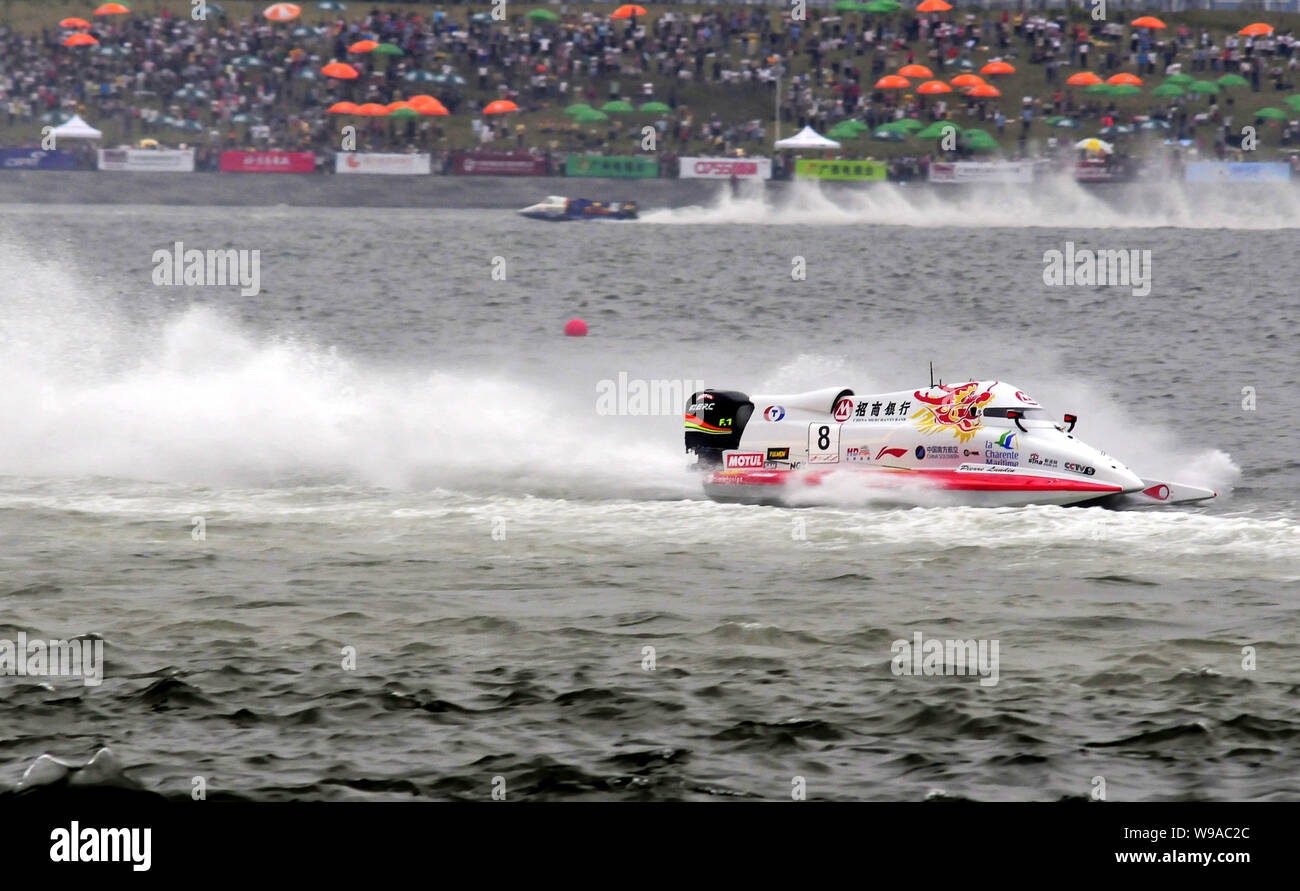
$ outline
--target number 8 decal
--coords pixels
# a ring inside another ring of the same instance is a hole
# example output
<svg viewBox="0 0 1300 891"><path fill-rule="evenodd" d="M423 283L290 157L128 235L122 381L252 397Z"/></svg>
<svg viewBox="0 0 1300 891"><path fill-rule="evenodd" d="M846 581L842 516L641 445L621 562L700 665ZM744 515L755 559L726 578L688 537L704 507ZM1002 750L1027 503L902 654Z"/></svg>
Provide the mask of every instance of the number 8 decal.
<svg viewBox="0 0 1300 891"><path fill-rule="evenodd" d="M809 464L830 464L839 463L839 452L840 426L836 424L814 423L809 425Z"/></svg>

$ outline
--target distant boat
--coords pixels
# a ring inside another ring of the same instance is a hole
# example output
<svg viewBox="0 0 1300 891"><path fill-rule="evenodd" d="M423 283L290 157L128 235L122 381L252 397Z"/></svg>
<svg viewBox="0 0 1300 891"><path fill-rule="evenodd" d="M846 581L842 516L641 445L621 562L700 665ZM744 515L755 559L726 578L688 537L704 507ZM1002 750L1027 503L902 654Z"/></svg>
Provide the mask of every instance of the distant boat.
<svg viewBox="0 0 1300 891"><path fill-rule="evenodd" d="M569 199L562 196L549 196L543 201L520 210L519 214L528 218L552 221L589 220L610 219L621 220L637 219L638 211L637 203L631 201L615 202L603 202L580 198Z"/></svg>

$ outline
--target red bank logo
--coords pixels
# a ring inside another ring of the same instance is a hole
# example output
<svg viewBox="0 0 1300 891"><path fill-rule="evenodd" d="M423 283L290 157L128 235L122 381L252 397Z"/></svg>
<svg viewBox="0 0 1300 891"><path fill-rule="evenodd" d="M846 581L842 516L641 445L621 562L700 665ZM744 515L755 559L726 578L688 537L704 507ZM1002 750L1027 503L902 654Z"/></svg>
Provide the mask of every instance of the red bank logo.
<svg viewBox="0 0 1300 891"><path fill-rule="evenodd" d="M854 403L851 398L845 397L836 404L833 415L834 419L838 422L846 422L852 414Z"/></svg>
<svg viewBox="0 0 1300 891"><path fill-rule="evenodd" d="M725 465L726 469L761 469L765 461L765 457L763 453L732 453L725 456Z"/></svg>
<svg viewBox="0 0 1300 891"><path fill-rule="evenodd" d="M893 457L900 458L905 455L907 450L904 448L890 448L886 447L881 449L877 455L875 460L879 461L883 456L888 455Z"/></svg>

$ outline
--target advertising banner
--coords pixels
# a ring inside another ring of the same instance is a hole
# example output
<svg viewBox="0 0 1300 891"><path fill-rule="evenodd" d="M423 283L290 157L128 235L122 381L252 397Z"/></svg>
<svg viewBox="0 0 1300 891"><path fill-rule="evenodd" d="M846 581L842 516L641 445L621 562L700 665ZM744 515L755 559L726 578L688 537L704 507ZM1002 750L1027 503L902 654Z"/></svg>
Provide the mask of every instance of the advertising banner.
<svg viewBox="0 0 1300 891"><path fill-rule="evenodd" d="M937 162L930 165L928 178L930 182L958 183L974 183L978 182L1004 184L1015 183L1031 183L1033 179L1033 162Z"/></svg>
<svg viewBox="0 0 1300 891"><path fill-rule="evenodd" d="M801 179L869 181L885 181L887 172L887 166L881 161L849 160L826 160L798 159L795 165L795 177Z"/></svg>
<svg viewBox="0 0 1300 891"><path fill-rule="evenodd" d="M461 175L526 176L543 176L548 174L546 158L525 154L494 153L486 152L456 152L453 162L453 173Z"/></svg>
<svg viewBox="0 0 1300 891"><path fill-rule="evenodd" d="M70 153L56 150L18 148L0 149L0 169L73 170L76 165L75 156Z"/></svg>
<svg viewBox="0 0 1300 891"><path fill-rule="evenodd" d="M656 178L659 174L659 159L639 156L605 156L569 155L566 160L565 172L567 176L576 177L647 178Z"/></svg>
<svg viewBox="0 0 1300 891"><path fill-rule="evenodd" d="M101 171L183 172L193 172L195 168L195 154L193 149L145 149L117 148L115 149L100 149L98 155L98 166Z"/></svg>
<svg viewBox="0 0 1300 891"><path fill-rule="evenodd" d="M771 160L767 158L718 158L684 157L679 159L680 170L678 178L687 179L699 178L706 179L729 179L734 176L740 179L771 179Z"/></svg>
<svg viewBox="0 0 1300 891"><path fill-rule="evenodd" d="M224 172L241 173L311 173L315 171L315 155L311 152L295 152L273 151L256 152L238 151L224 151L220 158L220 170Z"/></svg>
<svg viewBox="0 0 1300 891"><path fill-rule="evenodd" d="M339 174L376 174L409 175L430 174L432 170L431 155L426 154L340 152L335 158L335 172Z"/></svg>
<svg viewBox="0 0 1300 891"><path fill-rule="evenodd" d="M1197 183L1244 183L1285 182L1290 180L1290 165L1284 162L1192 162L1185 165L1185 181Z"/></svg>

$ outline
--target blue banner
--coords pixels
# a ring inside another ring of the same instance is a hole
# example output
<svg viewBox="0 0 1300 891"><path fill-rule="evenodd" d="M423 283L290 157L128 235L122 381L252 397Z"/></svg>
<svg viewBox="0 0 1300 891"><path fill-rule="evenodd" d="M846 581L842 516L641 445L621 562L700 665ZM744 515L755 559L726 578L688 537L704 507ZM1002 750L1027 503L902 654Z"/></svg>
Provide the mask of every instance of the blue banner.
<svg viewBox="0 0 1300 891"><path fill-rule="evenodd" d="M1185 178L1186 182L1207 183L1247 183L1284 182L1290 180L1290 164L1282 162L1192 162L1185 165Z"/></svg>
<svg viewBox="0 0 1300 891"><path fill-rule="evenodd" d="M56 150L50 151L39 149L17 148L2 148L0 152L0 169L8 170L17 169L72 170L76 168L76 158L70 153Z"/></svg>

